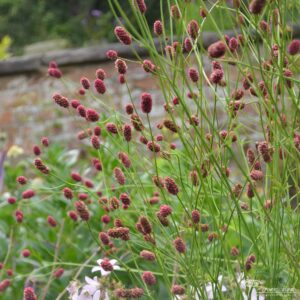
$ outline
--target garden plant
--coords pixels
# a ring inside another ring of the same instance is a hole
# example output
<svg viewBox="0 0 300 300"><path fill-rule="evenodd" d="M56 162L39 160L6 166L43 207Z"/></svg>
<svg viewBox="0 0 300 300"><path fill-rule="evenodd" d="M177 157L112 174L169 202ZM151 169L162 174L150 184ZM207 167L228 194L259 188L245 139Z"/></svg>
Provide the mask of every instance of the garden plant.
<svg viewBox="0 0 300 300"><path fill-rule="evenodd" d="M115 97L106 86L106 73L101 69L95 70L95 78L82 77L66 95L56 90L49 91L49 101L53 101L53 108L84 122L81 132L72 133L76 149L68 150L62 143L56 144L51 136L38 136L31 156L22 161L12 157L12 150L7 159L5 181L8 192L1 196L0 211L0 299L70 299L74 300L143 299L299 299L300 277L300 217L299 206L300 112L299 67L300 41L294 38L292 30L300 3L286 0L218 1L160 0L160 19L149 25L147 18L147 0L127 0L133 18L128 18L118 0L107 0L118 24L113 30L120 43L130 49L137 56L129 62L138 64L159 87L159 96L144 89L138 97L133 95L127 80L131 72L127 58L121 58L113 48L106 53L112 67L119 77L118 83L127 89L128 103L120 111L103 99L103 94ZM62 71L55 62L49 62L48 75L68 86ZM216 37L206 48L204 39L207 23L214 30ZM148 59L141 58L135 51L135 44L148 50ZM233 36L223 33L226 28L233 28ZM158 118L155 112L161 108L165 117Z"/></svg>

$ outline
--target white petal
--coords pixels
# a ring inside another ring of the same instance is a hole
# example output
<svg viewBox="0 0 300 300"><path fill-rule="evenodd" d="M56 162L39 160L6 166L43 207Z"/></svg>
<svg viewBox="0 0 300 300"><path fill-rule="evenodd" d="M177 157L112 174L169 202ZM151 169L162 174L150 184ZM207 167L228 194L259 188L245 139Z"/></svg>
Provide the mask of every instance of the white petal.
<svg viewBox="0 0 300 300"><path fill-rule="evenodd" d="M207 293L208 300L209 299L214 299L213 294L213 292L211 291Z"/></svg>
<svg viewBox="0 0 300 300"><path fill-rule="evenodd" d="M86 283L90 284L88 285L93 285L98 286L98 281L95 280L95 278L98 279L96 278L98 277L94 277L94 279L92 279L87 276L85 276L85 279Z"/></svg>
<svg viewBox="0 0 300 300"><path fill-rule="evenodd" d="M106 271L101 268L101 270L100 271L102 276L106 276L110 274L111 272L110 271Z"/></svg>
<svg viewBox="0 0 300 300"><path fill-rule="evenodd" d="M255 288L254 287L251 291L250 296L251 298L249 299L253 300L257 300L257 292Z"/></svg>
<svg viewBox="0 0 300 300"><path fill-rule="evenodd" d="M101 295L101 294L100 290L97 290L93 296L93 300L99 300Z"/></svg>
<svg viewBox="0 0 300 300"><path fill-rule="evenodd" d="M91 271L92 273L98 271L100 271L101 273L102 268L98 266L94 266L96 267L93 267Z"/></svg>
<svg viewBox="0 0 300 300"><path fill-rule="evenodd" d="M93 295L98 288L97 286L91 285L87 285L83 286L83 288L81 294L87 294L91 296Z"/></svg>
<svg viewBox="0 0 300 300"><path fill-rule="evenodd" d="M79 294L78 300L92 300L92 297L87 291L83 290L80 295Z"/></svg>
<svg viewBox="0 0 300 300"><path fill-rule="evenodd" d="M96 263L100 265L103 260L104 259L99 259L95 262L98 262Z"/></svg>
<svg viewBox="0 0 300 300"><path fill-rule="evenodd" d="M244 279L240 281L239 284L242 290L246 290L246 282Z"/></svg>
<svg viewBox="0 0 300 300"><path fill-rule="evenodd" d="M114 268L112 269L116 270L120 270L121 269L120 266L116 265L112 267Z"/></svg>
<svg viewBox="0 0 300 300"><path fill-rule="evenodd" d="M110 263L113 265L117 263L117 260L113 259L109 261L111 262Z"/></svg>
<svg viewBox="0 0 300 300"><path fill-rule="evenodd" d="M207 293L211 292L213 288L211 283L208 283L205 287L205 289Z"/></svg>

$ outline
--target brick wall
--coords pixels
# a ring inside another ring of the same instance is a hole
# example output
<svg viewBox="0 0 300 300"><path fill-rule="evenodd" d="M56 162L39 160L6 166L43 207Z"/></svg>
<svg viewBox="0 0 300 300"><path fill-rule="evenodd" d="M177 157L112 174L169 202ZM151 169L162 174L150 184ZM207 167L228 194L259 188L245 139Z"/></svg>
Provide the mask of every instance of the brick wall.
<svg viewBox="0 0 300 300"><path fill-rule="evenodd" d="M118 77L112 62L103 62L100 64L95 64L71 66L62 68L64 76L64 80L53 79L47 75L47 68L45 68L38 73L33 73L5 76L0 77L0 97L1 101L0 112L0 131L7 133L8 145L16 144L28 150L40 137L45 135L50 136L52 140L59 141L65 140L70 141L74 139L74 135L70 135L70 133L75 133L84 127L86 128L87 124L53 103L52 96L54 92L58 92L66 96L70 99L76 98L82 101L82 103L95 108L100 112L102 108L95 100L91 99L90 95L80 96L77 91L80 87L79 81L81 76L85 76L92 80L95 78L95 70L102 67L106 72L108 77L105 81L107 88L107 93L101 97L101 100L114 106L118 109L122 109L126 103L130 101L127 91L126 86L118 84ZM137 101L142 90L146 90L154 95L155 102L160 100L157 84L151 75L146 74L138 64L132 63L128 63L130 75L127 79L129 85L132 92L133 98ZM155 105L154 113L157 117L161 116L163 112L161 106Z"/></svg>

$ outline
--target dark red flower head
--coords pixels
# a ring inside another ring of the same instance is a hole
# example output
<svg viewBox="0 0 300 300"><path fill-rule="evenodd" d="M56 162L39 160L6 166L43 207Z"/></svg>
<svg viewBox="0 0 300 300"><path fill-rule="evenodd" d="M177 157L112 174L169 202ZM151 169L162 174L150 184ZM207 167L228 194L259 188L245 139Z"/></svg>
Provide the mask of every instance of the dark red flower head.
<svg viewBox="0 0 300 300"><path fill-rule="evenodd" d="M35 196L35 192L31 189L27 189L29 190L25 190L22 194L22 198L24 199L28 199L31 198Z"/></svg>
<svg viewBox="0 0 300 300"><path fill-rule="evenodd" d="M80 80L82 87L87 90L88 89L89 89L91 85L89 79L85 77L82 77Z"/></svg>
<svg viewBox="0 0 300 300"><path fill-rule="evenodd" d="M75 205L75 208L77 213L80 217L82 220L87 221L89 220L90 216L90 214L87 207L83 201L76 201L74 205Z"/></svg>
<svg viewBox="0 0 300 300"><path fill-rule="evenodd" d="M34 145L33 148L33 153L37 156L39 156L41 153L40 147L36 145Z"/></svg>
<svg viewBox="0 0 300 300"><path fill-rule="evenodd" d="M113 123L110 122L106 124L106 129L109 133L114 134L118 134L118 130L117 126Z"/></svg>
<svg viewBox="0 0 300 300"><path fill-rule="evenodd" d="M72 199L73 197L73 192L70 188L66 187L63 189L63 193L66 199Z"/></svg>
<svg viewBox="0 0 300 300"><path fill-rule="evenodd" d="M26 249L25 248L22 252L22 256L26 258L30 256L31 254L30 250Z"/></svg>
<svg viewBox="0 0 300 300"><path fill-rule="evenodd" d="M16 220L18 223L22 223L24 216L23 212L20 210L16 210L15 212L15 216Z"/></svg>
<svg viewBox="0 0 300 300"><path fill-rule="evenodd" d="M54 269L53 275L55 278L59 278L63 275L64 271L64 269L63 268L59 268L55 270Z"/></svg>
<svg viewBox="0 0 300 300"><path fill-rule="evenodd" d="M101 69L97 69L95 74L97 79L99 79L104 80L106 77L106 73L103 69L99 68Z"/></svg>
<svg viewBox="0 0 300 300"><path fill-rule="evenodd" d="M25 185L27 182L27 178L24 176L18 176L16 180L20 185Z"/></svg>
<svg viewBox="0 0 300 300"><path fill-rule="evenodd" d="M75 109L78 109L76 108L80 105L80 101L76 99L72 99L70 102L71 106Z"/></svg>
<svg viewBox="0 0 300 300"><path fill-rule="evenodd" d="M117 296L115 297L121 298L132 299L136 299L142 297L144 294L144 290L136 287L137 288L128 289L120 288L116 289L115 295Z"/></svg>
<svg viewBox="0 0 300 300"><path fill-rule="evenodd" d="M217 70L214 70L211 74L209 78L211 82L211 83L215 84L219 84L222 80L224 75L224 71L219 69L215 69Z"/></svg>
<svg viewBox="0 0 300 300"><path fill-rule="evenodd" d="M145 235L150 234L152 231L152 226L147 217L143 216L139 218L139 220L138 224L140 224L142 230L140 231Z"/></svg>
<svg viewBox="0 0 300 300"><path fill-rule="evenodd" d="M128 103L127 105L126 103L125 110L128 115L130 115L134 112L134 108L132 104L130 103Z"/></svg>
<svg viewBox="0 0 300 300"><path fill-rule="evenodd" d="M99 234L99 238L103 244L104 245L109 245L110 241L110 239L107 233L103 232L100 232Z"/></svg>
<svg viewBox="0 0 300 300"><path fill-rule="evenodd" d="M156 153L160 152L160 148L161 149L159 144L153 141L148 141L147 146L147 148L151 151Z"/></svg>
<svg viewBox="0 0 300 300"><path fill-rule="evenodd" d="M144 273L143 271L142 278L146 285L151 286L156 284L156 279L152 272L148 271L145 271Z"/></svg>
<svg viewBox="0 0 300 300"><path fill-rule="evenodd" d="M114 176L117 181L120 185L124 185L126 180L125 176L121 169L117 167L115 168L114 169Z"/></svg>
<svg viewBox="0 0 300 300"><path fill-rule="evenodd" d="M36 158L34 162L35 167L41 172L44 174L49 174L49 170L47 166L46 167L40 158Z"/></svg>
<svg viewBox="0 0 300 300"><path fill-rule="evenodd" d="M75 223L78 219L78 216L76 212L72 210L73 211L69 211L68 214L68 215Z"/></svg>
<svg viewBox="0 0 300 300"><path fill-rule="evenodd" d="M252 170L250 174L250 177L255 181L259 181L263 179L263 172L260 170Z"/></svg>
<svg viewBox="0 0 300 300"><path fill-rule="evenodd" d="M130 142L132 137L132 129L130 125L128 124L124 124L123 129L123 133L124 139L128 142Z"/></svg>
<svg viewBox="0 0 300 300"><path fill-rule="evenodd" d="M132 39L128 32L122 27L121 26L117 26L116 28L115 26L114 32L119 41L125 45L130 45L132 43Z"/></svg>
<svg viewBox="0 0 300 300"><path fill-rule="evenodd" d="M100 150L100 141L98 136L94 135L91 137L91 143L94 148L98 150L99 148Z"/></svg>
<svg viewBox="0 0 300 300"><path fill-rule="evenodd" d="M97 122L99 119L99 114L93 109L90 108L86 110L86 117L88 121L93 122Z"/></svg>
<svg viewBox="0 0 300 300"><path fill-rule="evenodd" d="M97 126L95 126L94 130L93 128L94 135L99 136L101 136L101 131L102 133L101 127Z"/></svg>
<svg viewBox="0 0 300 300"><path fill-rule="evenodd" d="M100 94L104 94L106 91L106 87L103 81L104 80L98 79L97 78L94 82L94 86L96 91Z"/></svg>
<svg viewBox="0 0 300 300"><path fill-rule="evenodd" d="M186 251L186 246L182 238L178 237L173 241L173 244L176 250L180 253L185 253Z"/></svg>
<svg viewBox="0 0 300 300"><path fill-rule="evenodd" d="M185 288L183 286L175 284L175 285L172 286L172 294L177 295L184 295L185 293Z"/></svg>
<svg viewBox="0 0 300 300"><path fill-rule="evenodd" d="M121 161L125 168L130 168L131 166L131 161L128 156L125 152L119 152L118 157Z"/></svg>
<svg viewBox="0 0 300 300"><path fill-rule="evenodd" d="M255 14L260 14L264 8L265 4L266 4L266 0L252 0L250 4L249 5L249 10L251 13L257 15Z"/></svg>
<svg viewBox="0 0 300 300"><path fill-rule="evenodd" d="M229 47L232 52L236 51L238 47L238 40L234 37L232 37L229 41Z"/></svg>
<svg viewBox="0 0 300 300"><path fill-rule="evenodd" d="M155 68L155 66L151 61L147 59L148 60L144 60L142 66L145 72L147 72L147 73L155 71L156 66Z"/></svg>
<svg viewBox="0 0 300 300"><path fill-rule="evenodd" d="M27 287L24 289L23 296L23 300L37 300L37 296L36 295L33 288L29 287Z"/></svg>
<svg viewBox="0 0 300 300"><path fill-rule="evenodd" d="M171 120L165 119L163 122L163 124L166 128L175 133L179 131L178 130L176 124Z"/></svg>
<svg viewBox="0 0 300 300"><path fill-rule="evenodd" d="M170 177L165 177L164 182L166 188L169 193L173 195L177 195L179 192L178 186L177 185L175 181Z"/></svg>
<svg viewBox="0 0 300 300"><path fill-rule="evenodd" d="M119 74L119 83L121 84L125 84L126 80L126 78L124 74Z"/></svg>
<svg viewBox="0 0 300 300"><path fill-rule="evenodd" d="M135 5L139 10L143 15L146 12L147 8L147 7L144 0L133 0L133 1Z"/></svg>
<svg viewBox="0 0 300 300"><path fill-rule="evenodd" d="M226 45L223 41L219 41L212 44L208 47L208 53L211 58L219 58L223 56L225 54L226 50Z"/></svg>
<svg viewBox="0 0 300 300"><path fill-rule="evenodd" d="M15 197L8 197L7 202L12 205L16 203L16 201L17 201Z"/></svg>
<svg viewBox="0 0 300 300"><path fill-rule="evenodd" d="M148 93L142 93L141 98L141 109L143 113L149 114L151 112L152 108L152 96Z"/></svg>
<svg viewBox="0 0 300 300"><path fill-rule="evenodd" d="M136 131L142 131L144 128L142 121L138 115L136 114L131 114L131 118L130 116L131 122L133 126Z"/></svg>
<svg viewBox="0 0 300 300"><path fill-rule="evenodd" d="M126 74L127 70L127 65L125 61L121 59L117 59L115 62L115 68L118 70L119 74Z"/></svg>
<svg viewBox="0 0 300 300"><path fill-rule="evenodd" d="M153 252L146 250L142 250L140 253L140 257L146 260L151 261L155 261L155 254Z"/></svg>
<svg viewBox="0 0 300 300"><path fill-rule="evenodd" d="M62 77L62 73L60 69L56 68L49 68L48 71L48 73L50 76L58 79Z"/></svg>
<svg viewBox="0 0 300 300"><path fill-rule="evenodd" d="M154 23L153 28L154 33L159 36L162 35L163 31L163 26L161 21L160 20L156 20Z"/></svg>
<svg viewBox="0 0 300 300"><path fill-rule="evenodd" d="M86 118L86 110L85 106L81 105L79 105L76 110L77 110L77 112L79 115L80 116L84 118Z"/></svg>
<svg viewBox="0 0 300 300"><path fill-rule="evenodd" d="M55 93L52 98L53 98L54 102L58 105L64 108L68 108L69 107L69 103L68 99L59 94Z"/></svg>
<svg viewBox="0 0 300 300"><path fill-rule="evenodd" d="M103 269L103 270L108 271L113 271L113 266L108 258L104 258L101 262L100 264Z"/></svg>
<svg viewBox="0 0 300 300"><path fill-rule="evenodd" d="M80 182L82 179L79 173L75 172L73 172L72 171L71 176L74 181Z"/></svg>
<svg viewBox="0 0 300 300"><path fill-rule="evenodd" d="M114 50L108 50L106 53L107 58L111 60L113 60L117 59L118 55L118 53Z"/></svg>
<svg viewBox="0 0 300 300"><path fill-rule="evenodd" d="M191 81L196 82L199 80L199 75L198 71L194 68L190 68L188 71L189 79L190 77Z"/></svg>
<svg viewBox="0 0 300 300"><path fill-rule="evenodd" d="M197 21L195 20L193 20L189 22L187 30L190 37L195 40L198 36L199 29L199 25Z"/></svg>
<svg viewBox="0 0 300 300"><path fill-rule="evenodd" d="M299 53L300 53L300 40L299 40L296 39L292 41L288 46L288 53L291 55L295 55Z"/></svg>
<svg viewBox="0 0 300 300"><path fill-rule="evenodd" d="M48 65L49 68L54 68L52 69L58 68L58 66L56 62L57 61L50 61Z"/></svg>
<svg viewBox="0 0 300 300"><path fill-rule="evenodd" d="M56 227L57 226L57 222L56 221L52 216L48 216L47 219L48 224L52 227Z"/></svg>
<svg viewBox="0 0 300 300"><path fill-rule="evenodd" d="M41 140L41 142L44 147L48 147L49 145L49 139L46 137L42 137Z"/></svg>
<svg viewBox="0 0 300 300"><path fill-rule="evenodd" d="M180 19L181 18L181 14L179 9L177 5L172 5L171 8L171 14L172 18L176 19Z"/></svg>
<svg viewBox="0 0 300 300"><path fill-rule="evenodd" d="M200 212L197 210L193 210L191 214L193 223L196 224L198 224L200 221Z"/></svg>
<svg viewBox="0 0 300 300"><path fill-rule="evenodd" d="M185 52L189 53L192 49L193 47L193 46L192 42L190 38L185 38L184 43L184 48Z"/></svg>

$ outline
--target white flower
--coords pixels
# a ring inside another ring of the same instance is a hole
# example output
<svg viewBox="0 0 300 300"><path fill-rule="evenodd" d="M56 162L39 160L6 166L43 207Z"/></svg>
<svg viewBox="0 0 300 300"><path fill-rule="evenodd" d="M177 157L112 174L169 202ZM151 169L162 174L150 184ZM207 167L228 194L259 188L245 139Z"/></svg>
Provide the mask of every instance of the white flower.
<svg viewBox="0 0 300 300"><path fill-rule="evenodd" d="M100 271L102 276L106 276L110 274L111 272L112 271L107 271L102 268L101 265L102 261L104 261L104 259L101 259L97 260L97 262L98 266L96 266L92 268L92 272ZM116 264L117 262L117 260L113 259L108 261L111 262L109 263L113 266L113 270L118 270L121 268Z"/></svg>
<svg viewBox="0 0 300 300"><path fill-rule="evenodd" d="M210 282L205 285L205 290L207 298L208 299L215 299L214 294L214 290L216 290L217 286L215 283L212 283ZM227 289L223 284L222 286L222 275L219 275L218 278L218 283L221 284L221 291L226 293ZM196 293L195 298L197 300L203 299L202 298L201 296L199 299L198 293Z"/></svg>
<svg viewBox="0 0 300 300"><path fill-rule="evenodd" d="M205 288L208 299L214 299L214 293L213 293L216 288L217 285L214 283L208 282L210 283L206 284ZM221 284L221 290L222 292L226 292L227 290L227 288L223 285L221 283L222 283L222 277L223 279L222 275L219 275L218 278L218 283L220 284Z"/></svg>
<svg viewBox="0 0 300 300"><path fill-rule="evenodd" d="M67 288L67 290L70 296L71 300L77 300L79 287L80 287L78 282L76 281L72 281Z"/></svg>
<svg viewBox="0 0 300 300"><path fill-rule="evenodd" d="M101 286L96 276L92 279L86 276L85 279L85 280L87 284L83 286L83 287L80 294L76 300L100 300L100 298L105 300L109 300L109 298L107 292L103 291L100 290Z"/></svg>
<svg viewBox="0 0 300 300"><path fill-rule="evenodd" d="M18 156L23 154L24 152L23 148L20 147L16 145L12 145L9 149L7 153L7 155L10 159L10 157L14 158Z"/></svg>
<svg viewBox="0 0 300 300"><path fill-rule="evenodd" d="M243 300L265 300L265 296L258 293L256 288L255 287L255 281L247 281L245 278L243 273L238 273L236 277L239 286L242 291ZM214 291L216 290L217 286L215 283L210 282L205 285L205 290L207 298L208 299L215 299ZM221 290L222 292L226 292L227 290L226 285L225 287L222 283L222 275L218 275L218 282L221 286ZM200 298L194 289L193 288L193 292L195 292L195 299L198 300L202 299L201 295ZM180 300L183 298L179 296L176 296L172 298L175 300ZM247 286L249 288L249 292L247 296L246 292Z"/></svg>
<svg viewBox="0 0 300 300"><path fill-rule="evenodd" d="M87 284L83 286L80 292L79 291L79 287L77 282L72 282L67 289L70 295L70 299L73 300L100 300L100 297L102 297L101 299L105 300L109 300L109 297L107 292L103 291L101 291L101 285L96 276L92 279L86 276L85 280Z"/></svg>
<svg viewBox="0 0 300 300"><path fill-rule="evenodd" d="M263 300L265 299L264 295L256 295L258 294L256 288L253 287L253 284L250 284L245 280L244 273L241 273L237 274L237 280L241 289L243 290L242 294L244 300ZM245 292L248 285L250 289L249 295L248 296Z"/></svg>

